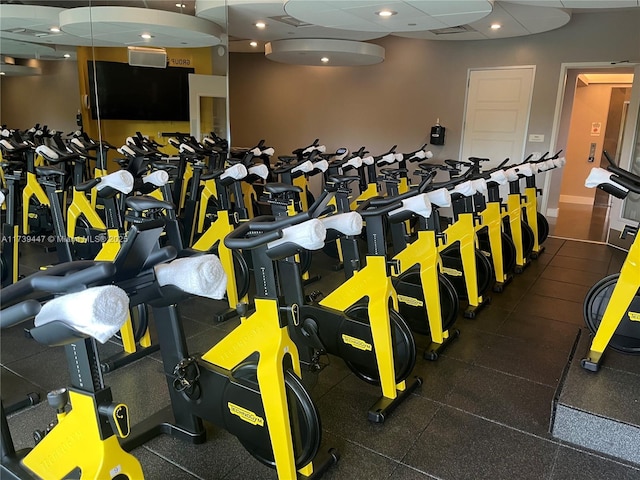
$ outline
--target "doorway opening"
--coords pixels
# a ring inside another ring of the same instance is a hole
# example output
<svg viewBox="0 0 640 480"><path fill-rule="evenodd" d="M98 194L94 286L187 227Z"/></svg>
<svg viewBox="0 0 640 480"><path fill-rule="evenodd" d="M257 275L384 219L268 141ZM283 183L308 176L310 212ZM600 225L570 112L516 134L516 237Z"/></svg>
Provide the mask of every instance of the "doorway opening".
<svg viewBox="0 0 640 480"><path fill-rule="evenodd" d="M565 145L564 155L567 160L559 187L559 196L556 210L550 209L556 216L549 215L550 232L553 236L602 243L606 242L609 229L609 217L611 210L611 200L609 195L602 191L585 187L584 182L593 166L606 168L608 163L603 154L605 150L615 163L619 163L625 123L627 116L633 80L633 69L628 67L616 68L576 68L567 70L563 105L561 113L557 145Z"/></svg>

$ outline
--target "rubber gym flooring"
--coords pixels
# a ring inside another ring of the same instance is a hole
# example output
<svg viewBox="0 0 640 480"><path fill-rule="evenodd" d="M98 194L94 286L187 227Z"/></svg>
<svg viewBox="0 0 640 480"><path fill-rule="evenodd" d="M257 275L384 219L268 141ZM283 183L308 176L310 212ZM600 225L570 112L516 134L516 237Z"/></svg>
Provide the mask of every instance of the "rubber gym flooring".
<svg viewBox="0 0 640 480"><path fill-rule="evenodd" d="M491 303L473 321L460 317L456 324L462 333L435 363L419 358L415 371L425 383L381 425L368 423L365 412L379 396L377 389L358 380L338 358L331 358L313 393L322 417L324 445L338 448L342 459L323 477L329 479L392 479L396 480L439 479L453 480L504 479L617 479L640 479L640 467L568 445L551 437L549 429L553 398L580 329L586 334L582 318L582 301L590 286L608 273L619 271L625 253L602 245L550 238L545 243L546 251L501 293L493 293ZM140 460L148 479L275 479L275 472L254 460L232 435L211 427L207 444L189 445L167 437L156 438L133 452ZM46 348L24 337L20 326L2 332L0 360L2 365L1 391L5 404L21 399L29 390L43 393L68 382L63 348ZM105 375L105 383L112 387L114 398L128 404L133 424L168 404L167 387L158 353ZM202 352L234 327L234 321L216 324L210 313L222 304L194 298L180 306L191 352ZM45 427L56 415L45 402L12 415L9 422L17 447L32 445L32 430ZM327 292L342 281L342 272L334 272L325 254L315 255L312 270L323 278L308 288ZM21 259L21 273L28 273L38 266L54 259L31 244ZM119 351L118 345L112 341L100 349L106 355ZM428 339L417 336L420 353Z"/></svg>

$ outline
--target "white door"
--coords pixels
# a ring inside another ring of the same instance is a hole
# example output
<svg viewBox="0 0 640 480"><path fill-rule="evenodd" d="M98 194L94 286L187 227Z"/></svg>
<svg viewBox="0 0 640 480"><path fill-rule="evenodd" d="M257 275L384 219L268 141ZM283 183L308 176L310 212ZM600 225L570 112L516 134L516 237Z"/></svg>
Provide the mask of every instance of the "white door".
<svg viewBox="0 0 640 480"><path fill-rule="evenodd" d="M227 102L228 93L227 76L193 74L189 74L190 130L190 134L199 140L205 135L213 131L219 136L229 140L229 124Z"/></svg>
<svg viewBox="0 0 640 480"><path fill-rule="evenodd" d="M492 161L482 167L487 168L497 165L507 158L511 159L511 163L518 163L523 160L535 71L535 66L526 66L500 69L470 70L469 75L462 143L460 157L461 161L471 156L488 158Z"/></svg>

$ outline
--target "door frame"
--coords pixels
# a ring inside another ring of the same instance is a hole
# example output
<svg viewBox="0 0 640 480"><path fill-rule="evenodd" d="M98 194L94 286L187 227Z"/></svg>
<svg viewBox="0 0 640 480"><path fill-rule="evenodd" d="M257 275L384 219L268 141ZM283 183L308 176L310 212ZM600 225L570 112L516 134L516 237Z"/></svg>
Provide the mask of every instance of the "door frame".
<svg viewBox="0 0 640 480"><path fill-rule="evenodd" d="M228 76L216 75L189 74L188 78L189 86L190 131L190 134L200 141L202 132L200 130L201 122L200 101L201 97L228 98ZM227 102L225 123L229 127L229 110ZM227 138L231 135L227 127ZM226 141L230 141L229 137Z"/></svg>
<svg viewBox="0 0 640 480"><path fill-rule="evenodd" d="M464 103L462 136L461 139L458 158L462 159L463 150L466 130L468 105L471 75L475 71L507 70L526 69L532 69L532 79L527 110L525 128L525 133L521 155L521 159L524 160L524 155L526 151L527 137L529 127L536 74L536 65L512 65L510 66L482 67L475 67L467 69L467 78Z"/></svg>
<svg viewBox="0 0 640 480"><path fill-rule="evenodd" d="M635 132L636 122L629 120L630 116L637 120L640 107L640 78L638 78L639 63L593 62L570 62L561 64L554 117L552 125L551 139L549 148L550 152L556 152L558 148L557 144L561 118L565 101L564 95L567 85L568 70L610 69L614 68L629 67L635 69L627 122L624 129L625 141L620 147L620 166L627 169L631 162L632 146L631 142L635 139ZM560 174L560 170L552 169L545 176L540 210L544 215L548 214L549 196L552 176ZM612 197L612 202L609 217L610 224L607 239L608 244L611 231L611 225L614 220L621 222L622 206L622 201Z"/></svg>

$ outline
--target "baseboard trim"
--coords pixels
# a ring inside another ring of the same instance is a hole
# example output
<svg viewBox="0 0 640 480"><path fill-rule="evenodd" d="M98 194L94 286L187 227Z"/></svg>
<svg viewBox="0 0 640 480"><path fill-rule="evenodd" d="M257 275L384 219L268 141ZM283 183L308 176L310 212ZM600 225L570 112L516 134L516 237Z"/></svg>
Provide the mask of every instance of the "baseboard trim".
<svg viewBox="0 0 640 480"><path fill-rule="evenodd" d="M577 204L588 205L593 205L594 201L594 197L587 197L567 195L560 195L560 202Z"/></svg>

